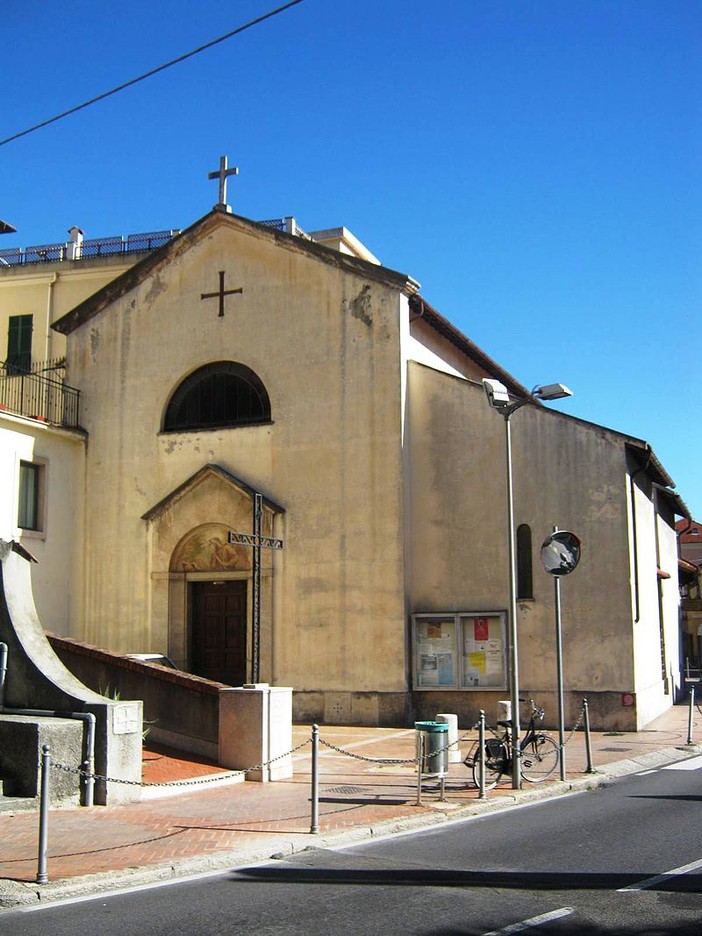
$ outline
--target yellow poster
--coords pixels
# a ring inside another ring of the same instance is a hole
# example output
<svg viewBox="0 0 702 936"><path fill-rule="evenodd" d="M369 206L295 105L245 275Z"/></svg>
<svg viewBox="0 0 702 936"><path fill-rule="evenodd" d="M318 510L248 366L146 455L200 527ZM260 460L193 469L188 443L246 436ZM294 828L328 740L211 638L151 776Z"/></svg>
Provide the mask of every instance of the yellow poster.
<svg viewBox="0 0 702 936"><path fill-rule="evenodd" d="M486 673L486 654L482 651L470 652L468 662L469 668L477 671L481 673Z"/></svg>

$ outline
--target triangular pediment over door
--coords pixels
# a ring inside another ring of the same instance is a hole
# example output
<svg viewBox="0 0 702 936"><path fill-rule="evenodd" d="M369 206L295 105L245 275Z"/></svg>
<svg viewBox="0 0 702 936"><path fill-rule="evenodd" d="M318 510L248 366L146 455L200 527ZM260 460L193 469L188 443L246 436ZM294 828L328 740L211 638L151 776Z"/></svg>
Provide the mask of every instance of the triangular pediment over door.
<svg viewBox="0 0 702 936"><path fill-rule="evenodd" d="M168 647L168 654L181 669L199 676L232 685L239 685L250 680L252 656L252 581L253 555L251 547L229 542L229 532L252 533L256 489L218 465L207 465L177 486L141 518L149 525L152 631L159 645ZM261 678L268 678L272 650L274 609L272 579L283 558L265 549L261 552L260 632ZM264 536L280 536L284 509L264 496L262 500L261 528Z"/></svg>

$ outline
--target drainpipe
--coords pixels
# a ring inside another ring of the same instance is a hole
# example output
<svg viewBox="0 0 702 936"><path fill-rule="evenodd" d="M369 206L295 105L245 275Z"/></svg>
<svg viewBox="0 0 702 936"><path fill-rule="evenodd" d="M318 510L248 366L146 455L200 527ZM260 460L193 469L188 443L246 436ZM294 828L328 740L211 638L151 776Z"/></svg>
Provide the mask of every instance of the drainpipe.
<svg viewBox="0 0 702 936"><path fill-rule="evenodd" d="M4 697L5 681L7 669L8 646L5 642L0 642L0 712L2 712L4 707Z"/></svg>
<svg viewBox="0 0 702 936"><path fill-rule="evenodd" d="M412 300L409 304L409 309L412 316L410 319L410 323L424 316L425 310L425 306L422 300L418 297L412 297Z"/></svg>
<svg viewBox="0 0 702 936"><path fill-rule="evenodd" d="M43 361L48 361L52 358L51 349L53 335L51 326L54 306L54 292L53 288L58 278L57 274L53 273L50 278L47 285L47 294L45 315L44 344Z"/></svg>
<svg viewBox="0 0 702 936"><path fill-rule="evenodd" d="M654 520L654 535L657 575L658 618L661 647L661 668L665 695L670 693L670 683L667 690L665 685L668 679L666 659L665 626L662 579L669 576L666 572L664 575L661 565L659 523L659 490L654 485L653 492Z"/></svg>
<svg viewBox="0 0 702 936"><path fill-rule="evenodd" d="M650 466L651 456L650 449L645 466L630 475L630 495L632 516L633 538L634 582L635 614L634 623L638 623L640 619L639 569L638 566L638 548L637 525L635 486L635 478L640 474L645 474Z"/></svg>
<svg viewBox="0 0 702 936"><path fill-rule="evenodd" d="M4 706L4 695L8 653L8 645L0 641L0 713L38 717L70 718L83 721L85 725L86 733L87 760L84 765L85 789L85 806L92 806L94 802L94 771L96 727L96 718L94 714L89 712L65 712L36 709L12 708Z"/></svg>

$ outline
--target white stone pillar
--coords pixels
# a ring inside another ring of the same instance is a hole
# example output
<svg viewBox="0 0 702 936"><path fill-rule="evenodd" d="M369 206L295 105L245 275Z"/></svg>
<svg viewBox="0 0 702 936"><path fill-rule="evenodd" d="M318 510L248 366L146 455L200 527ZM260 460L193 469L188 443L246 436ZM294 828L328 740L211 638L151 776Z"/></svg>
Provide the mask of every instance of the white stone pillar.
<svg viewBox="0 0 702 936"><path fill-rule="evenodd" d="M435 722L448 724L448 763L458 763L462 762L462 758L460 749L458 745L458 716L455 714L437 714L435 718Z"/></svg>
<svg viewBox="0 0 702 936"><path fill-rule="evenodd" d="M284 779L292 775L292 756L280 757L290 751L292 746L292 688L271 687L266 683L257 683L238 688L220 690L219 719L219 764L234 769L247 770L246 779L261 782ZM277 758L272 764L272 758Z"/></svg>

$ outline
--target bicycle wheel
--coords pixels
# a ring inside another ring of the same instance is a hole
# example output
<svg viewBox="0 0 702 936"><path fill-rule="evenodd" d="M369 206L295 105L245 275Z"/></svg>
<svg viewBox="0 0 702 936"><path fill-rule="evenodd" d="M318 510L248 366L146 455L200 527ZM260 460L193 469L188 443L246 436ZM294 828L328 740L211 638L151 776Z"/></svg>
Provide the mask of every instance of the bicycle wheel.
<svg viewBox="0 0 702 936"><path fill-rule="evenodd" d="M485 744L485 789L489 790L494 788L500 781L502 774L507 773L507 755L503 743L492 739ZM481 765L479 748L476 751L472 766L473 779L476 786L481 788Z"/></svg>
<svg viewBox="0 0 702 936"><path fill-rule="evenodd" d="M559 761L559 749L557 744L550 736L543 734L538 734L521 749L521 773L524 779L532 783L544 781L555 771Z"/></svg>

